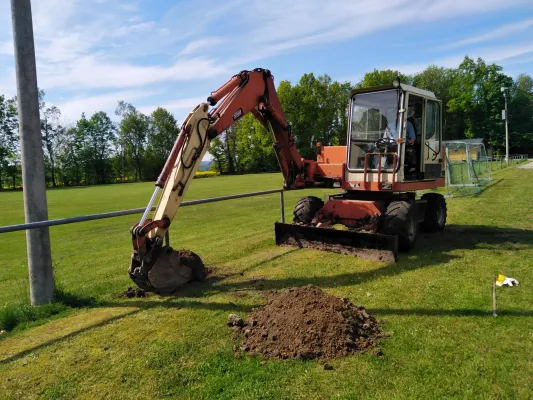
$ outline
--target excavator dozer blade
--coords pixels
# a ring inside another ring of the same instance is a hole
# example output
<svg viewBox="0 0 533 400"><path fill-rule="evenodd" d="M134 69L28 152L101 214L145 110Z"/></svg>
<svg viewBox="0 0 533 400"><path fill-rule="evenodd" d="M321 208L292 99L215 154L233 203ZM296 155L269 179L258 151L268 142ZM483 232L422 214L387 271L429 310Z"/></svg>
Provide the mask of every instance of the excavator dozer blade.
<svg viewBox="0 0 533 400"><path fill-rule="evenodd" d="M279 246L288 246L302 248L308 248L355 256L366 259L387 262L396 262L398 251L398 241L397 236L392 236L380 234L365 233L327 228L321 228L290 224L281 223L275 222L275 230L276 244Z"/></svg>

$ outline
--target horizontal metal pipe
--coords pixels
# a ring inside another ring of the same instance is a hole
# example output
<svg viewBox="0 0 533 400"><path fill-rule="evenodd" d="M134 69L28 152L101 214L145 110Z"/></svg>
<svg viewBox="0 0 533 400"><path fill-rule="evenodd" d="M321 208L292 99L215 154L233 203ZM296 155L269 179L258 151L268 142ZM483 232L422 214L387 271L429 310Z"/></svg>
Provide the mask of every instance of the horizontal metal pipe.
<svg viewBox="0 0 533 400"><path fill-rule="evenodd" d="M17 231L31 229L81 222L109 218L129 215L142 213L147 209L144 207L140 208L125 210L82 216L35 222L31 223L22 224L0 227L0 234ZM286 189L275 189L271 190L218 197L214 198L209 198L182 202L180 206L185 206L196 205L227 200L263 195L283 192ZM151 211L155 211L155 207L151 207Z"/></svg>

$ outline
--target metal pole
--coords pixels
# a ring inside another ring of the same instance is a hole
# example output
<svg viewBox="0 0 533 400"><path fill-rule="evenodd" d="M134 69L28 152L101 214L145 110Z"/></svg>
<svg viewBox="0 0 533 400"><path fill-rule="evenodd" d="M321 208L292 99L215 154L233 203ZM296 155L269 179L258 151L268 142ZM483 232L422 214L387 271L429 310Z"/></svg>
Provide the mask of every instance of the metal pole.
<svg viewBox="0 0 533 400"><path fill-rule="evenodd" d="M496 305L496 277L493 277L492 293L493 301L493 316L495 317L497 316Z"/></svg>
<svg viewBox="0 0 533 400"><path fill-rule="evenodd" d="M0 226L0 234L24 230L38 229L38 228L82 222L117 217L142 213L146 211L146 207L133 209L124 210L81 216L35 222L8 226ZM271 190L218 197L187 201L181 203L180 207L190 206L222 201L251 197L276 193L280 193L284 189L274 189L276 190ZM155 211L156 207L152 207L151 211Z"/></svg>
<svg viewBox="0 0 533 400"><path fill-rule="evenodd" d="M284 205L284 195L283 191L280 191L280 199L281 217L281 222L284 223L285 223Z"/></svg>
<svg viewBox="0 0 533 400"><path fill-rule="evenodd" d="M506 165L508 168L509 164L509 142L508 123L508 114L507 99L507 95L505 91L502 93L504 94L505 102L505 118L506 138Z"/></svg>
<svg viewBox="0 0 533 400"><path fill-rule="evenodd" d="M48 216L43 155L40 122L33 29L30 0L11 0L12 22L17 83L19 129L22 161L23 192L25 216L25 222L46 221ZM51 255L49 228L45 227L26 231L26 235L31 305L38 305L51 301L54 294L54 282Z"/></svg>

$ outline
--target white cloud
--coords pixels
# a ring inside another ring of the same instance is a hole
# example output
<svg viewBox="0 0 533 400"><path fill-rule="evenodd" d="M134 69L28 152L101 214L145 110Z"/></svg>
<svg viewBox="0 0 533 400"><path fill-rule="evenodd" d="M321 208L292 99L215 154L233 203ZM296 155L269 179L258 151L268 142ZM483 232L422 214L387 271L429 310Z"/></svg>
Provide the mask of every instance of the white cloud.
<svg viewBox="0 0 533 400"><path fill-rule="evenodd" d="M180 99L158 105L141 106L137 108L142 112L146 114L150 114L158 107L166 108L169 112L173 113L178 120L185 119L181 117L185 117L194 107L203 102L206 102L207 96L203 97L193 97Z"/></svg>
<svg viewBox="0 0 533 400"><path fill-rule="evenodd" d="M218 46L225 42L225 39L218 37L205 37L200 39L191 41L185 47L179 54L180 56L187 55L194 53L196 53L200 50L206 50L206 49Z"/></svg>
<svg viewBox="0 0 533 400"><path fill-rule="evenodd" d="M366 0L351 2L344 0L269 0L228 0L224 2L213 0L179 2L158 19L143 12L140 1L80 0L48 0L33 2L33 13L38 69L39 86L50 94L60 90L68 98L83 89L87 94L86 101L79 97L63 103L69 115L79 115L82 109L88 112L101 100L102 104L117 103L116 93L130 92L141 105L146 93L142 88L164 83L206 82L210 79L223 77L223 82L243 67L248 69L251 63L313 46L335 43L387 30L392 45L401 40L406 24L421 24L438 21L446 27L446 19L510 9L518 5L530 5L531 0L388 0L384 1ZM1 2L0 9L0 35L0 55L12 55L12 50L8 2ZM484 49L475 53L495 61L518 57L531 46L526 43L519 47ZM492 32L465 40L462 44L475 44L518 31L517 26L505 25ZM186 111L202 100L192 97L162 104L167 108L177 112ZM14 87L14 80L3 73L0 77L0 89ZM459 63L463 57L456 55L437 62L451 66ZM406 65L399 69L415 72L425 68L425 63ZM119 92L102 95L93 92L102 89ZM521 26L533 24L533 19L522 21ZM197 87L192 93L201 91Z"/></svg>
<svg viewBox="0 0 533 400"><path fill-rule="evenodd" d="M515 33L522 31L530 27L533 27L533 17L522 21L504 25L498 28L494 29L487 33L446 45L444 48L455 48L471 44L474 44L504 37L509 35Z"/></svg>
<svg viewBox="0 0 533 400"><path fill-rule="evenodd" d="M267 2L260 0L251 0L246 7L241 8L237 14L232 14L237 20L235 24L240 23L240 31L248 31L244 41L240 36L228 41L232 46L242 49L229 52L228 65L235 67L295 51L302 48L341 42L381 31L389 30L390 35L391 45L398 41L404 26L412 23L419 24L490 12L499 9L508 9L514 6L529 4L529 0L470 0L461 2L454 0L389 0L382 2L371 0L362 0L350 3L343 0L311 0L301 1L271 0ZM394 28L398 28L398 33L390 32Z"/></svg>
<svg viewBox="0 0 533 400"><path fill-rule="evenodd" d="M142 86L159 82L184 81L199 79L201 80L228 73L227 69L213 60L205 58L181 58L169 66L158 65L148 66L140 66L129 63L108 60L104 57L99 57L91 55L78 58L75 62L65 66L59 66L52 69L43 68L40 78L43 87L75 90L97 88L125 88Z"/></svg>
<svg viewBox="0 0 533 400"><path fill-rule="evenodd" d="M497 62L501 64L502 61L511 60L514 58L533 53L533 43L526 42L510 46L504 46L485 48L469 52L468 56L473 59L481 58L488 63ZM405 74L414 74L422 71L427 68L429 64L435 64L447 68L457 68L467 54L458 54L425 63L406 64L404 65L385 66L382 68L388 68L399 71ZM513 61L509 61L509 65L513 65Z"/></svg>
<svg viewBox="0 0 533 400"><path fill-rule="evenodd" d="M67 124L75 122L80 118L82 113L89 117L96 112L104 111L108 114L110 118L116 120L117 118L114 114L118 101L123 100L127 102L132 102L135 100L143 98L147 96L159 93L155 91L150 92L138 90L124 90L110 93L84 96L78 96L74 98L63 101L54 102L50 101L50 105L55 105L61 110L63 122Z"/></svg>

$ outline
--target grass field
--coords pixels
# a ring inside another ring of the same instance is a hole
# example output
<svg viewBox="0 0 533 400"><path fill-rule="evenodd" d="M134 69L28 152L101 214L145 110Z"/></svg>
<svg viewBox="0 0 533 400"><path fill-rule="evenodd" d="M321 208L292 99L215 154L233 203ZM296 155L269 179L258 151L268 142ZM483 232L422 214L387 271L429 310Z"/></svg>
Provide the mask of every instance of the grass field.
<svg viewBox="0 0 533 400"><path fill-rule="evenodd" d="M273 225L279 218L279 195L270 195L181 208L171 229L171 245L196 251L224 279L191 285L177 298L122 299L117 294L133 285L127 276L131 247L129 229L138 218L131 216L50 228L56 280L75 299L96 298L96 306L66 310L49 320L23 325L0 338L0 399L38 398L43 399L227 399L424 398L531 398L533 394L533 304L530 299L533 279L533 170L510 169L495 172L493 184L474 196L448 200L448 226L441 234L421 236L414 252L401 255L397 264L384 264L335 254L275 247ZM382 345L383 358L364 354L334 360L332 371L326 371L315 361L272 361L262 364L259 358L233 358L231 331L225 324L228 313L236 312L242 315L265 302L264 291L311 283L334 295L346 297L383 320L390 335ZM151 195L152 183L54 190L48 191L50 219L144 206ZM0 304L9 306L26 300L28 291L24 232L0 235ZM280 174L199 179L192 184L186 200L281 187ZM22 193L0 193L0 226L23 222ZM498 288L498 318L492 316L492 277L499 273L519 279L520 287ZM303 195L327 192L306 190L285 194L286 216L290 217L294 203Z"/></svg>

